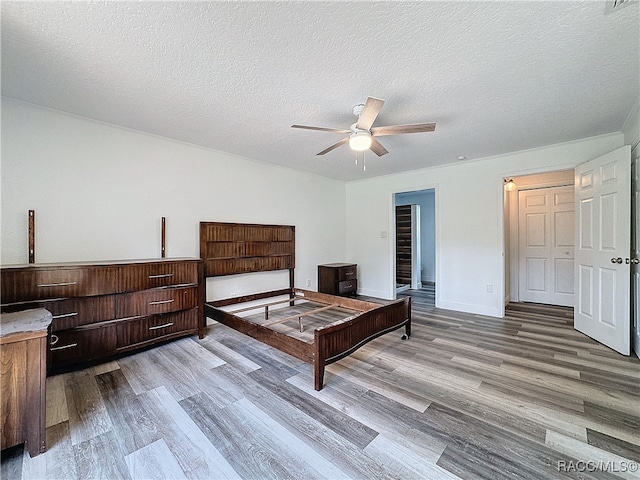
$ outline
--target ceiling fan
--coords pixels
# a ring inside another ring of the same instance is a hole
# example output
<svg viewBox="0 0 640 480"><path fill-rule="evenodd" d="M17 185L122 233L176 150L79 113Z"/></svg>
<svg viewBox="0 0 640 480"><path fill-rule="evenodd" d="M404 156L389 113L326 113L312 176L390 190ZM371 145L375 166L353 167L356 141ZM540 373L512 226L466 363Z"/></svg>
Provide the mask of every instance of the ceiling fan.
<svg viewBox="0 0 640 480"><path fill-rule="evenodd" d="M368 97L364 104L359 104L353 107L353 114L358 117L357 122L351 125L350 129L341 129L300 125L294 124L292 128L315 130L346 134L348 136L316 154L323 155L348 142L351 149L357 151L363 151L369 149L379 156L389 153L386 148L374 137L411 133L430 132L435 130L436 123L425 123L372 127L385 101L374 97Z"/></svg>

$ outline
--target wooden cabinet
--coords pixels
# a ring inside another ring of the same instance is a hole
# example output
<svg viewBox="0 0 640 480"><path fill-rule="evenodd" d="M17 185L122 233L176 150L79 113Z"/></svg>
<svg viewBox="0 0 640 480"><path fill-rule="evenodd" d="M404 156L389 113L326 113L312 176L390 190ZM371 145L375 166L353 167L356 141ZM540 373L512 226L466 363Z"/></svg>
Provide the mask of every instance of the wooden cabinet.
<svg viewBox="0 0 640 480"><path fill-rule="evenodd" d="M37 309L17 313L3 314L0 320L1 325L0 342L0 410L2 426L1 433L1 448L3 449L26 442L26 447L32 457L45 451L46 404L45 397L47 338L48 328L51 322L51 313L43 309Z"/></svg>
<svg viewBox="0 0 640 480"><path fill-rule="evenodd" d="M357 291L357 265L349 263L332 263L330 264L318 265L318 292L336 295L355 295Z"/></svg>
<svg viewBox="0 0 640 480"><path fill-rule="evenodd" d="M204 290L202 262L198 259L156 259L139 261L8 266L1 268L2 294L2 312L10 312L33 308L44 308L52 313L51 336L49 355L52 370L66 369L79 363L96 360L177 337L197 333L202 339L204 332L204 317L203 312Z"/></svg>

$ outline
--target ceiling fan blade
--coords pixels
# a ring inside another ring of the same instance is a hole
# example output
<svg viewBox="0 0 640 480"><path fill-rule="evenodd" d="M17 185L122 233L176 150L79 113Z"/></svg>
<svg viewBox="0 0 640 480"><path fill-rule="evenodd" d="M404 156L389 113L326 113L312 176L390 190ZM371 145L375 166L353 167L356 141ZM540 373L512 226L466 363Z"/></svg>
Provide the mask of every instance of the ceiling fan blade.
<svg viewBox="0 0 640 480"><path fill-rule="evenodd" d="M370 149L372 151L378 156L382 156L388 153L389 153L383 145L376 139L372 137L372 141Z"/></svg>
<svg viewBox="0 0 640 480"><path fill-rule="evenodd" d="M350 130L340 129L325 127L306 126L304 125L292 125L291 127L293 128L304 129L330 132L346 134L344 133L350 133Z"/></svg>
<svg viewBox="0 0 640 480"><path fill-rule="evenodd" d="M417 124L395 125L375 127L371 129L372 136L381 136L403 134L412 133L431 132L435 131L436 123L421 123Z"/></svg>
<svg viewBox="0 0 640 480"><path fill-rule="evenodd" d="M331 151L348 142L349 138L350 137L346 137L322 151L316 154L317 156L326 154L327 153Z"/></svg>
<svg viewBox="0 0 640 480"><path fill-rule="evenodd" d="M363 109L359 117L357 124L357 128L365 130L369 130L377 117L385 101L374 97L368 97L366 101Z"/></svg>

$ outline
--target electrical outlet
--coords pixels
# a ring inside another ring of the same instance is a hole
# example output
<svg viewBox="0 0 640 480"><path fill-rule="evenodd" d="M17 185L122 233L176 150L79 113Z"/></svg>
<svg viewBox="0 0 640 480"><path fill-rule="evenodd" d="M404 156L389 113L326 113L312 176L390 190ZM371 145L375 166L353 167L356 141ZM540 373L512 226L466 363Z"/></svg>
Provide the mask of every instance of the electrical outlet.
<svg viewBox="0 0 640 480"><path fill-rule="evenodd" d="M487 284L486 287L486 292L489 293L493 293L493 285L491 284Z"/></svg>
<svg viewBox="0 0 640 480"><path fill-rule="evenodd" d="M311 281L310 279L306 279L306 287L310 287L311 285Z"/></svg>

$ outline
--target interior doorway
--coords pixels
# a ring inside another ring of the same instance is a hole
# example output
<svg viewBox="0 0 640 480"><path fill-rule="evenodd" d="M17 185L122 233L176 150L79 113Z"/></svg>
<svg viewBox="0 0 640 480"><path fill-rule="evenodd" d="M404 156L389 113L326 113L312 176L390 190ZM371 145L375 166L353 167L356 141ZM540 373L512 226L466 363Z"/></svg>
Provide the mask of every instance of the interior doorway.
<svg viewBox="0 0 640 480"><path fill-rule="evenodd" d="M574 237L573 198L574 170L564 170L562 171L516 177L512 178L517 187L512 191L505 191L505 279L505 304L512 302L533 302L543 304L573 306L573 241Z"/></svg>
<svg viewBox="0 0 640 480"><path fill-rule="evenodd" d="M574 211L560 213L567 216L561 235L568 245L573 235L574 263L574 281L572 315L574 328L601 343L624 355L629 355L633 336L639 339L637 302L638 290L633 281L640 278L636 265L638 246L637 229L640 219L637 213L638 183L637 163L629 162L632 158L631 148L627 145L580 164L573 170L513 178L516 187L504 192L505 278L505 304L516 302L543 301L527 299L519 282L522 277L522 235L528 235L517 228L522 206L523 191L541 191L556 186L573 185ZM538 220L537 232L546 229L547 223ZM573 224L573 233L564 227ZM636 352L640 339L635 340ZM532 278L540 278L536 271ZM563 267L568 274L568 264ZM564 175L567 183L561 180ZM568 286L569 280L563 282Z"/></svg>
<svg viewBox="0 0 640 480"><path fill-rule="evenodd" d="M409 289L418 290L435 303L436 273L436 220L435 189L425 189L423 190L398 193L394 194L394 203L396 208L400 207L400 214L394 211L396 226L394 269L396 293Z"/></svg>

